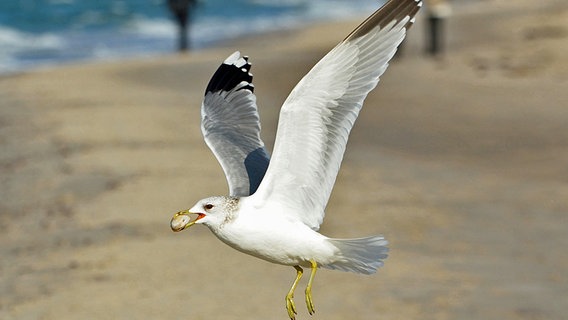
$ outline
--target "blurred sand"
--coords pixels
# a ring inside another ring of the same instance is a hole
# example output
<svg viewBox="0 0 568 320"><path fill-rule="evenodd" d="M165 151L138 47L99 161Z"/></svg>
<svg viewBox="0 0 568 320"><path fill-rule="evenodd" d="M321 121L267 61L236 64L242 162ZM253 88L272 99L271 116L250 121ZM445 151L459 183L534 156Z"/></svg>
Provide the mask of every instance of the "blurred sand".
<svg viewBox="0 0 568 320"><path fill-rule="evenodd" d="M568 89L568 4L565 0L457 1L449 24L450 36L446 55L438 60L423 57L423 15L411 31L402 59L394 62L367 101L353 132L321 233L335 237L353 237L383 233L391 242L391 256L378 274L370 277L324 270L317 275L313 293L317 312L312 319L564 319L568 311ZM359 21L317 25L306 30L242 39L228 45L187 55L135 61L70 66L0 78L0 319L286 319L284 296L295 275L292 268L272 265L231 250L200 226L176 235L169 230L170 215L207 195L227 193L221 169L203 142L199 128L199 108L206 83L220 62L236 48L251 57L265 140L271 149L280 105L295 84L323 54L344 37ZM299 319L309 319L298 289Z"/></svg>

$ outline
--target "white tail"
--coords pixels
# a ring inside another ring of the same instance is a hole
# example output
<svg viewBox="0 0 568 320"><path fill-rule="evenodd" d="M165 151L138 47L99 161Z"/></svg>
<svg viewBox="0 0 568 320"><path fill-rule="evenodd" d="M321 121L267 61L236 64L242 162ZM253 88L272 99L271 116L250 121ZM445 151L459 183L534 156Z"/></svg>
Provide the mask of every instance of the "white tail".
<svg viewBox="0 0 568 320"><path fill-rule="evenodd" d="M383 236L373 236L369 237L352 239L328 239L333 245L339 249L338 257L338 261L325 265L320 266L324 268L365 274L371 274L376 272L376 270L384 264L383 260L387 258L389 250L387 246L388 242Z"/></svg>

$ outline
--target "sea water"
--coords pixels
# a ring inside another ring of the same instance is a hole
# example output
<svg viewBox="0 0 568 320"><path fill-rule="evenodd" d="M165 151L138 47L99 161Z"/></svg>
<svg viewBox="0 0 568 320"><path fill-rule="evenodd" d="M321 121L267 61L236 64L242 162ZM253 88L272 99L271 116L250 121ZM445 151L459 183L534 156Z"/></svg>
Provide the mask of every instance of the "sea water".
<svg viewBox="0 0 568 320"><path fill-rule="evenodd" d="M168 9L166 0L1 0L0 5L0 74L44 66L49 66L69 62L116 59L154 55L175 51L177 43L177 30ZM209 47L226 40L245 35L295 28L317 21L341 19L369 14L382 5L382 1L374 0L199 0L191 13L190 46L195 49Z"/></svg>

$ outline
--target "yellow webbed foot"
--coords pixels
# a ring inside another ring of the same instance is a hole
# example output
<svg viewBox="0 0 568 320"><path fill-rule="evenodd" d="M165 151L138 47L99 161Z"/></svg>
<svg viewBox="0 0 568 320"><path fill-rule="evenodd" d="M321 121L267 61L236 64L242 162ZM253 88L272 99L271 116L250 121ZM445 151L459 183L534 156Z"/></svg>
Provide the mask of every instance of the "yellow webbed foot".
<svg viewBox="0 0 568 320"><path fill-rule="evenodd" d="M295 320L295 316L297 313L295 305L293 299L293 293L292 295L288 294L286 297L286 306L288 314L291 320Z"/></svg>
<svg viewBox="0 0 568 320"><path fill-rule="evenodd" d="M301 279L303 273L303 269L302 268L298 266L294 266L297 272L296 278L291 287L285 299L286 303L286 308L289 316L291 320L295 320L295 316L297 312L293 299L294 295L294 292L300 279Z"/></svg>
<svg viewBox="0 0 568 320"><path fill-rule="evenodd" d="M305 291L305 299L308 310L311 316L312 315L316 312L315 311L314 304L312 298L311 290L313 279L314 279L317 268L317 264L316 262L312 260L311 263L311 272L309 281Z"/></svg>
<svg viewBox="0 0 568 320"><path fill-rule="evenodd" d="M306 303L308 310L309 314L312 315L315 313L314 305L312 300L311 291L311 290L306 289L306 296L305 294Z"/></svg>

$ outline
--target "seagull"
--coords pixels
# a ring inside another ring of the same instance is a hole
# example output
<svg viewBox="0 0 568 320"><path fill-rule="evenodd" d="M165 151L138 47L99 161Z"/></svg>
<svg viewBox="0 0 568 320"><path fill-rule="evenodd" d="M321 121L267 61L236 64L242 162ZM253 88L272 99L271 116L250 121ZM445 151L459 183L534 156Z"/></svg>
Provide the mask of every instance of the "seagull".
<svg viewBox="0 0 568 320"><path fill-rule="evenodd" d="M309 268L311 272L305 291L305 300L310 316L315 312L312 296L312 285L318 268L332 269L370 275L383 265L388 253L387 242L382 235L352 239L331 238L317 232L325 216L325 209L338 173L350 132L368 93L376 86L406 34L422 4L422 0L390 0L368 18L318 62L299 82L285 101L281 109L273 151L270 157L260 136L261 127L248 58L237 51L224 60L211 79L206 89L201 111L201 127L205 142L221 164L229 186L229 196L213 196L198 201L193 207L175 213L169 224L176 233L197 224L206 225L219 240L237 250L272 263L294 267L297 275L285 298L287 312L290 319L294 320L298 311L293 300L295 290L303 274L303 268Z"/></svg>

